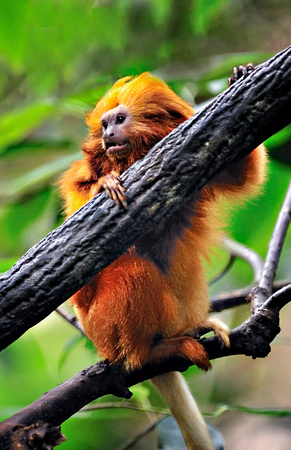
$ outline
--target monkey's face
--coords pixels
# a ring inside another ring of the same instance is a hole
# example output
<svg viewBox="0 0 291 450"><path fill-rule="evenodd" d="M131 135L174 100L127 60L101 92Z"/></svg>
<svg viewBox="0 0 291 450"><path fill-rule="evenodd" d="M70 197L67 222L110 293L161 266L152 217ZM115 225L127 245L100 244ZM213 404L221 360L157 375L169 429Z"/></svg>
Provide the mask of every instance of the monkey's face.
<svg viewBox="0 0 291 450"><path fill-rule="evenodd" d="M102 130L103 146L109 159L126 159L129 155L131 151L131 145L128 137L132 121L131 115L128 109L124 105L120 105L113 109L108 111L102 115L101 119L102 125Z"/></svg>

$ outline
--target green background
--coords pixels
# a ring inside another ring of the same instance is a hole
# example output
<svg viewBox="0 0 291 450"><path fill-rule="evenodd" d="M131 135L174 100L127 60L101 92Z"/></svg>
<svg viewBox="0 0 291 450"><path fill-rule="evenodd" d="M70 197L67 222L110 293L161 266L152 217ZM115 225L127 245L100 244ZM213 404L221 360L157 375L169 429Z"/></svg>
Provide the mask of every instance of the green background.
<svg viewBox="0 0 291 450"><path fill-rule="evenodd" d="M115 0L10 0L1 2L0 9L0 269L3 273L31 246L63 221L55 182L72 161L80 157L80 143L86 135L85 115L118 77L150 71L163 78L178 94L198 108L227 87L226 81L234 65L250 62L258 64L289 45L291 40L291 0ZM97 360L92 346L73 329L54 313L0 354L0 417L4 419L78 371ZM262 411L265 407L290 412L290 316L287 306L282 315L282 333L274 342L272 352L267 360L253 361L244 357L234 357L215 362L213 370L205 376L192 367L186 376L203 412L215 412L222 403L231 405L242 404ZM232 211L228 233L265 256L269 240L290 179L291 129L287 128L267 142L270 157L268 179L260 196ZM120 448L153 420L154 412L139 412L126 409L101 408L96 411L79 413L64 424L61 429L68 439L63 449L111 449ZM280 449L280 439L286 435L290 420L240 413L229 410L210 421L223 431L227 449L238 449L249 444L251 448L270 448L272 436L276 437L276 450ZM244 262L236 262L230 273L212 288L212 293L246 285L252 281L251 271ZM148 383L134 387L133 404L148 410L163 405ZM249 315L249 306L244 306L223 314L223 318L232 329ZM290 235L286 241L277 277L290 279L289 256L291 251ZM218 273L228 259L224 253L217 253L209 267L209 279ZM157 435L155 431L134 445L134 449L157 448ZM120 402L111 397L103 399L98 403ZM269 447L262 443L267 436ZM269 436L270 425L274 433Z"/></svg>

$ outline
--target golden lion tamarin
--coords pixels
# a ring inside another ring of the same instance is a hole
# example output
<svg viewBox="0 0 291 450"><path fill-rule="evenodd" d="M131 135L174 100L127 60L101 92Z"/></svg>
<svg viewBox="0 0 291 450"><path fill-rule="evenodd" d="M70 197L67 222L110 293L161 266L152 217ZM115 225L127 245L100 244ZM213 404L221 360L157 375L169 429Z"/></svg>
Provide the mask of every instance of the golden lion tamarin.
<svg viewBox="0 0 291 450"><path fill-rule="evenodd" d="M218 320L207 317L210 305L202 260L219 233L217 228L215 206L221 197L243 197L252 192L253 187L261 183L264 177L265 157L264 147L260 146L249 155L229 167L190 201L149 235L140 239L120 257L103 270L70 299L79 320L101 356L113 363L123 363L127 369L137 368L150 361L157 361L175 354L186 358L206 371L210 366L209 359L202 345L192 337L200 328L213 330L229 346L228 328ZM86 119L90 129L89 137L83 144L83 159L75 162L61 178L60 187L68 217L103 189L118 204L126 207L126 194L119 178L120 174L138 159L142 158L153 146L180 124L193 115L193 109L173 92L164 82L148 73L144 73L136 78L128 77L118 80ZM181 374L174 372L156 377L152 380L165 399L180 427L189 449L213 449L204 421L190 392Z"/></svg>

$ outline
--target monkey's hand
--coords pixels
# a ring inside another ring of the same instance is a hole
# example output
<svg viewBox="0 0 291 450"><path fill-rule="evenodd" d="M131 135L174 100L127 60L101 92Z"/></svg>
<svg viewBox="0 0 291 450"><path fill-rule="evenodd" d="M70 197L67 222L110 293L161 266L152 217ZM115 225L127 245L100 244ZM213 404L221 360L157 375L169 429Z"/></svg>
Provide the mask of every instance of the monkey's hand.
<svg viewBox="0 0 291 450"><path fill-rule="evenodd" d="M237 67L233 67L232 73L232 77L228 78L228 85L229 87L241 78L246 78L254 69L254 68L253 64L250 63L245 66L244 65L240 65Z"/></svg>
<svg viewBox="0 0 291 450"><path fill-rule="evenodd" d="M97 195L100 191L105 190L106 194L119 206L123 205L122 206L127 209L127 204L125 194L125 188L121 185L121 181L119 175L116 171L111 171L110 173L100 178L97 183L93 190L93 196Z"/></svg>

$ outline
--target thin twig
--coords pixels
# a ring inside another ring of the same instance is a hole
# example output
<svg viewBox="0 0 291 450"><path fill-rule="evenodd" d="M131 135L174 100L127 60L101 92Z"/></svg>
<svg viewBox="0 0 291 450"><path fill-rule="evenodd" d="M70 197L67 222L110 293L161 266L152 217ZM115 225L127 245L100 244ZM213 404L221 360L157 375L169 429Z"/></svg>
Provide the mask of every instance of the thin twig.
<svg viewBox="0 0 291 450"><path fill-rule="evenodd" d="M93 404L86 406L79 411L80 412L86 412L98 410L103 409L126 409L133 410L145 413L153 413L158 414L169 415L171 414L168 408L157 408L152 406L146 407L131 403L129 403L124 401L122 402L113 402Z"/></svg>
<svg viewBox="0 0 291 450"><path fill-rule="evenodd" d="M270 308L275 308L279 310L283 308L285 305L291 301L291 284L290 284L286 286L276 292L265 302L264 306Z"/></svg>
<svg viewBox="0 0 291 450"><path fill-rule="evenodd" d="M274 280L275 278L278 265L284 242L290 221L291 215L291 181L290 183L285 198L276 223L269 245L264 267L258 287L254 289L252 297L252 310L253 312L257 311L272 294Z"/></svg>
<svg viewBox="0 0 291 450"><path fill-rule="evenodd" d="M249 302L251 293L254 286L248 286L243 288L224 293L219 294L211 298L211 312L219 312L223 310L229 309ZM275 282L273 287L273 291L276 292L281 289L285 287L286 285L290 284L290 280L280 280Z"/></svg>
<svg viewBox="0 0 291 450"><path fill-rule="evenodd" d="M213 285L222 279L229 271L233 265L234 262L236 258L232 255L230 255L229 259L226 266L224 268L220 273L211 280L208 282L209 286L211 286Z"/></svg>
<svg viewBox="0 0 291 450"><path fill-rule="evenodd" d="M224 238L223 245L226 250L228 250L233 257L238 257L246 261L251 267L253 271L254 277L254 281L256 284L260 280L264 266L264 262L260 256L253 250L238 242L234 240L229 238Z"/></svg>
<svg viewBox="0 0 291 450"><path fill-rule="evenodd" d="M126 450L131 448L141 439L145 436L157 426L157 425L167 416L163 415L158 417L154 420L147 426L143 429L126 443L126 444L118 448L118 450Z"/></svg>
<svg viewBox="0 0 291 450"><path fill-rule="evenodd" d="M75 315L71 314L61 307L58 307L55 311L71 325L83 334L84 334L84 330L82 326L77 319Z"/></svg>

